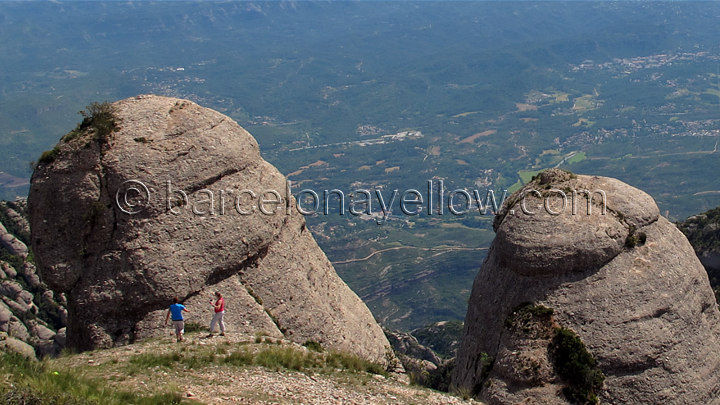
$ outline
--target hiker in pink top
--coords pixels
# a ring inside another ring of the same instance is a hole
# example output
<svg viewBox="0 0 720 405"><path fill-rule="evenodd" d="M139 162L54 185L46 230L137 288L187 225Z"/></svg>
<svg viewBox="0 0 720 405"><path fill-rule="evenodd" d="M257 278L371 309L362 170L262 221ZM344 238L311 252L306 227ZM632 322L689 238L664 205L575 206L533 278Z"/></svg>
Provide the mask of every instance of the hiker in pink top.
<svg viewBox="0 0 720 405"><path fill-rule="evenodd" d="M223 321L225 310L225 303L221 293L216 291L215 293L216 301L214 302L211 300L210 302L214 309L214 315L211 322L210 327L210 333L208 337L213 336L216 324L219 323L220 331L220 336L225 336L225 325Z"/></svg>

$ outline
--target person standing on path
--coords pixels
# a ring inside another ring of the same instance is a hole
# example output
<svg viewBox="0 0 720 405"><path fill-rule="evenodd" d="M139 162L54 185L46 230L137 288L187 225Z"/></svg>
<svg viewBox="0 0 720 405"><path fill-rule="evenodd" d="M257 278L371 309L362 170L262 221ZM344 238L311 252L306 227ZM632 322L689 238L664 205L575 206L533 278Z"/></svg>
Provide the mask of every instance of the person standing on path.
<svg viewBox="0 0 720 405"><path fill-rule="evenodd" d="M183 305L179 303L179 299L176 295L173 300L173 304L170 306L165 319L165 326L168 322L168 318L172 317L173 324L175 328L175 331L177 342L180 342L184 340L183 336L184 332L184 321L183 312L189 312L189 310Z"/></svg>
<svg viewBox="0 0 720 405"><path fill-rule="evenodd" d="M225 325L223 319L225 311L225 304L224 299L219 291L215 291L215 303L211 300L210 302L214 309L214 315L210 324L210 333L208 337L214 336L215 325L219 323L220 332L220 336L225 336Z"/></svg>

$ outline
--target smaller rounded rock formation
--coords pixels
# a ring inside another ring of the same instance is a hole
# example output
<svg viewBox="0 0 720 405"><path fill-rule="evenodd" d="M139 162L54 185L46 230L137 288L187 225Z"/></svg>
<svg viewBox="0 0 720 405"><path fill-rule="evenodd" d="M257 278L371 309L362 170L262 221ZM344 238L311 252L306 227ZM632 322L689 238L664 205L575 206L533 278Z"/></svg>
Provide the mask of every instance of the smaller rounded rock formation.
<svg viewBox="0 0 720 405"><path fill-rule="evenodd" d="M572 341L575 348L587 351L588 375L601 376L583 399L591 402L596 395L601 402L631 404L666 403L716 403L720 383L719 350L720 314L706 274L685 237L674 225L661 216L655 202L644 192L611 178L578 175L552 168L542 173L507 200L494 223L496 237L485 261L474 282L453 380L456 387L469 389L492 404L531 403L566 403L575 383L558 368L558 336ZM545 314L538 317L517 315L528 312Z"/></svg>

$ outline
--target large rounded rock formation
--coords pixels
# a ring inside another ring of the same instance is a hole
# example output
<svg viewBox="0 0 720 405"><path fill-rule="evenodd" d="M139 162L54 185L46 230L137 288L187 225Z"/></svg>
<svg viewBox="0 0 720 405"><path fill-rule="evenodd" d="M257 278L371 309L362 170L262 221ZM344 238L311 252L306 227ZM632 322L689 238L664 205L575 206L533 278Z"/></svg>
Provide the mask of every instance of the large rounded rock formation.
<svg viewBox="0 0 720 405"><path fill-rule="evenodd" d="M127 343L139 338L161 334L165 312L173 297L178 296L190 310L186 322L206 325L211 317L210 301L215 290L225 293L227 309L226 322L230 331L282 336L300 343L313 339L325 346L350 351L377 362L383 359L389 344L365 304L342 282L306 227L304 219L296 210L283 175L260 157L258 145L252 136L227 116L184 100L154 96L139 96L107 105L93 105L80 125L41 157L33 175L29 199L33 250L42 279L57 292L67 293L68 309L67 345L84 350Z"/></svg>
<svg viewBox="0 0 720 405"><path fill-rule="evenodd" d="M717 403L720 389L720 345L718 339L720 315L706 273L683 234L671 223L661 216L655 203L646 193L611 178L584 176L553 169L543 173L507 200L494 223L496 236L485 262L474 282L453 381L456 387L470 390L492 404L528 403L567 403L569 394L584 396L580 403L598 397L601 402L618 404L681 403ZM559 364L562 350L572 350L579 358L586 357L585 365ZM594 378L592 382L568 374L568 369ZM576 343L561 350L557 346L562 339ZM586 384L573 392L572 384Z"/></svg>

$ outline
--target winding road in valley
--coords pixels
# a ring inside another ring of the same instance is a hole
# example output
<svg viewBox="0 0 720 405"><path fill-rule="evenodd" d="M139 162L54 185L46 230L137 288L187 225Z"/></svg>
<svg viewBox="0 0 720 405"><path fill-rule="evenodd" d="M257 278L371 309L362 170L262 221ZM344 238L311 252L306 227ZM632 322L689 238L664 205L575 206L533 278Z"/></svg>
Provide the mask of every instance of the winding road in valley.
<svg viewBox="0 0 720 405"><path fill-rule="evenodd" d="M345 264L364 261L368 260L376 255L384 253L390 251L402 249L414 249L426 251L435 251L440 253L444 253L452 251L480 251L489 249L486 247L470 248L472 247L457 247L435 248L430 248L410 246L399 246L395 247L387 248L375 251L368 255L362 258L358 258L338 261L333 261L332 264L334 265L341 264Z"/></svg>

